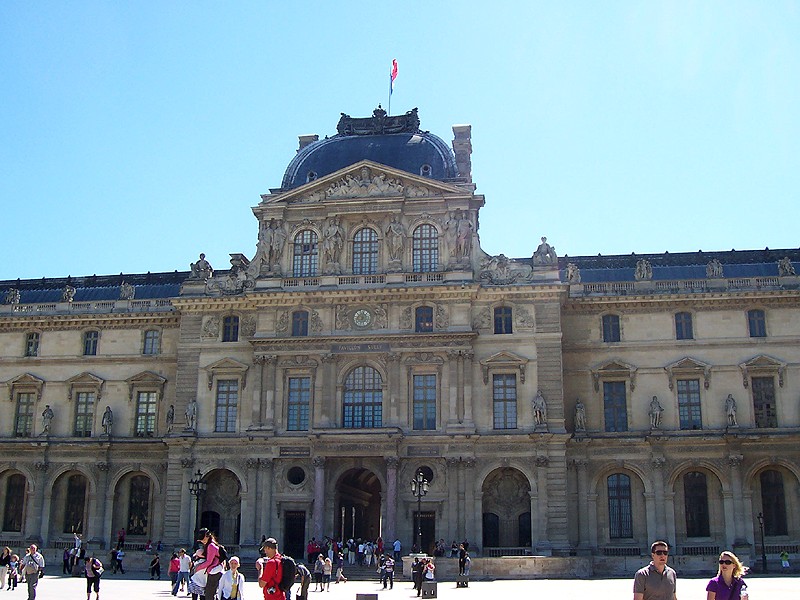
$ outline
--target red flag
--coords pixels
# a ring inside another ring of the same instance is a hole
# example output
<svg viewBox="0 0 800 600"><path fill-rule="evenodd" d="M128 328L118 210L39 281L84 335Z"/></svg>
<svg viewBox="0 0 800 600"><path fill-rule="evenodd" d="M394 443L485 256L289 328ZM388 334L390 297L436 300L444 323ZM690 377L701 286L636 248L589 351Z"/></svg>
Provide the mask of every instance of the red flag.
<svg viewBox="0 0 800 600"><path fill-rule="evenodd" d="M390 94L393 92L394 84L396 78L398 74L398 67L397 60L393 58L390 73Z"/></svg>

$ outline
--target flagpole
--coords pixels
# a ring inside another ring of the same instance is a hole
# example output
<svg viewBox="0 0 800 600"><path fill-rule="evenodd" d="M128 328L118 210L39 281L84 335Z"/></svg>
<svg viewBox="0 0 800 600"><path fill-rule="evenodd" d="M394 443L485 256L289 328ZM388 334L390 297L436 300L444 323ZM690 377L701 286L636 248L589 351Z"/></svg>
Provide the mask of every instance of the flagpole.
<svg viewBox="0 0 800 600"><path fill-rule="evenodd" d="M391 108L392 86L392 71L390 67L390 87L389 92L388 105L387 116L391 116Z"/></svg>

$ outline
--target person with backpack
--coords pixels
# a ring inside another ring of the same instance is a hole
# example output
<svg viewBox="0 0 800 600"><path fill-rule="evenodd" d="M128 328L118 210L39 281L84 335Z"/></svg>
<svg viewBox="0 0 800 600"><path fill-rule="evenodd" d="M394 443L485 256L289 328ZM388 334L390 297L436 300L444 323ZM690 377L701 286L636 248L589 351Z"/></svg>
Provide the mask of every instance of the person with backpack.
<svg viewBox="0 0 800 600"><path fill-rule="evenodd" d="M282 586L284 571L282 561L282 555L278 552L276 539L270 537L265 540L263 550L265 554L265 558L261 559L261 570L258 582L263 592L265 600L286 600L285 591L281 587L286 587L285 582ZM294 579L294 573L292 573L292 579Z"/></svg>
<svg viewBox="0 0 800 600"><path fill-rule="evenodd" d="M224 569L224 559L227 557L221 556L221 547L218 543L213 533L207 528L201 528L198 533L198 541L203 544L202 552L203 558L196 567L195 574L201 572L206 575L206 584L202 587L210 592L212 600L217 588ZM194 600L196 594L202 597L206 596L197 592L192 592Z"/></svg>
<svg viewBox="0 0 800 600"><path fill-rule="evenodd" d="M85 564L84 568L87 585L87 600L90 599L92 589L93 587L96 595L96 600L99 600L99 594L100 578L104 570L101 561L94 557L85 557Z"/></svg>

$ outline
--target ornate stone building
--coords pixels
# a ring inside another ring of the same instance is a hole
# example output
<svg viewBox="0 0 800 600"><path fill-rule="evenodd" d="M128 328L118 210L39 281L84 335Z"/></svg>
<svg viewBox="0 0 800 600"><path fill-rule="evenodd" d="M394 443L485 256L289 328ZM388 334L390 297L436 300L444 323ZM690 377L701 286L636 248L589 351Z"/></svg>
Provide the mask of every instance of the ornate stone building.
<svg viewBox="0 0 800 600"><path fill-rule="evenodd" d="M333 137L304 136L280 183L252 209L258 223L257 251L251 259L233 252L230 268L215 271L202 254L189 272L0 282L0 376L6 399L0 406L0 544L14 546L31 539L56 549L79 530L93 547L107 548L126 527L129 542L187 543L197 522L189 482L198 475L208 485L197 506L200 522L217 530L227 546L254 545L264 534L277 536L285 550L300 556L310 536L399 537L410 549L419 518L425 550L437 539L469 539L479 555L590 555L603 571L630 570L655 538L667 538L686 569L729 547L747 557L761 555L760 514L768 553L798 550L800 531L800 281L794 271L798 250L560 258L545 237L526 259L486 255L479 246L478 214L485 201L472 182L470 126L454 126L453 148L420 128L416 110L392 118L379 109L369 118L342 117ZM420 468L431 483L420 513L409 483Z"/></svg>

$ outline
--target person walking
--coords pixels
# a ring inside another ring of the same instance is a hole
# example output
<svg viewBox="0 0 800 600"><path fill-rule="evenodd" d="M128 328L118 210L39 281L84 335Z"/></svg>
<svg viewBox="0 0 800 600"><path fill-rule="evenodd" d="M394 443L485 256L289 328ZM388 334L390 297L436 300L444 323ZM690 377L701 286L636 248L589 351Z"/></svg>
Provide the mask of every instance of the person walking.
<svg viewBox="0 0 800 600"><path fill-rule="evenodd" d="M724 551L720 554L718 562L719 566L717 576L711 579L706 587L707 595L707 600L746 600L748 597L747 586L742 577L746 571L746 567L744 567L736 555L728 551Z"/></svg>
<svg viewBox="0 0 800 600"><path fill-rule="evenodd" d="M84 569L87 585L87 600L90 600L92 588L94 588L96 600L99 600L100 579L103 572L103 567L101 562L95 557L85 557Z"/></svg>
<svg viewBox="0 0 800 600"><path fill-rule="evenodd" d="M343 552L339 552L338 555L337 560L336 579L335 583L343 582L347 582L347 578L344 576L343 571L345 561L344 560L344 556Z"/></svg>
<svg viewBox="0 0 800 600"><path fill-rule="evenodd" d="M192 565L191 557L186 553L185 549L181 548L178 553L179 569L174 583L172 589L172 595L176 596L179 591L184 592L184 586L188 584L189 577Z"/></svg>
<svg viewBox="0 0 800 600"><path fill-rule="evenodd" d="M394 567L395 564L393 559L387 552L383 564L383 576L382 581L383 585L383 589L386 589L388 581L389 585L389 589L393 589Z"/></svg>
<svg viewBox="0 0 800 600"><path fill-rule="evenodd" d="M159 554L155 554L153 558L150 563L150 580L156 579L160 580L161 569L160 566L160 559Z"/></svg>
<svg viewBox="0 0 800 600"><path fill-rule="evenodd" d="M322 554L318 554L317 558L315 562L313 571L314 575L315 591L324 591L323 581L324 565L324 559Z"/></svg>
<svg viewBox="0 0 800 600"><path fill-rule="evenodd" d="M240 561L238 556L233 556L228 559L229 569L221 575L217 590L217 597L221 600L243 600L243 594L245 578L239 571Z"/></svg>
<svg viewBox="0 0 800 600"><path fill-rule="evenodd" d="M782 570L789 570L790 566L789 559L789 553L784 548L779 555L781 562Z"/></svg>
<svg viewBox="0 0 800 600"><path fill-rule="evenodd" d="M285 600L285 594L280 588L280 584L283 576L282 561L282 555L278 552L277 539L270 537L265 542L263 548L265 554L265 558L261 559L262 565L258 582L263 591L264 600Z"/></svg>
<svg viewBox="0 0 800 600"><path fill-rule="evenodd" d="M29 547L25 556L21 560L21 565L27 585L28 593L28 600L35 600L36 596L36 588L38 584L39 574L45 567L45 560L34 543Z"/></svg>
<svg viewBox="0 0 800 600"><path fill-rule="evenodd" d="M19 577L19 558L17 554L12 554L10 558L8 576L8 585L7 590L14 590L16 589Z"/></svg>
<svg viewBox="0 0 800 600"><path fill-rule="evenodd" d="M122 574L126 574L125 573L123 562L125 556L125 552L121 547L117 553L117 561L116 566ZM113 572L116 573L116 570Z"/></svg>
<svg viewBox="0 0 800 600"><path fill-rule="evenodd" d="M669 552L669 547L667 542L658 540L651 545L651 562L635 574L633 590L633 600L677 600L676 589L676 572L667 563Z"/></svg>
<svg viewBox="0 0 800 600"><path fill-rule="evenodd" d="M326 591L330 591L330 583L333 571L332 561L327 556L324 560L323 569L323 587Z"/></svg>
<svg viewBox="0 0 800 600"><path fill-rule="evenodd" d="M173 553L170 559L168 567L168 575L170 579L171 583L171 590L174 589L177 582L178 576L180 569L180 561L177 553Z"/></svg>
<svg viewBox="0 0 800 600"><path fill-rule="evenodd" d="M196 567L195 573L202 571L207 575L205 591L212 596L208 600L213 600L219 581L224 571L224 567L219 555L219 545L213 533L207 528L201 528L198 533L198 537L197 541L203 544L202 552L203 558Z"/></svg>
<svg viewBox="0 0 800 600"><path fill-rule="evenodd" d="M10 548L6 546L0 555L0 589L6 583L7 577L11 560L12 553Z"/></svg>

